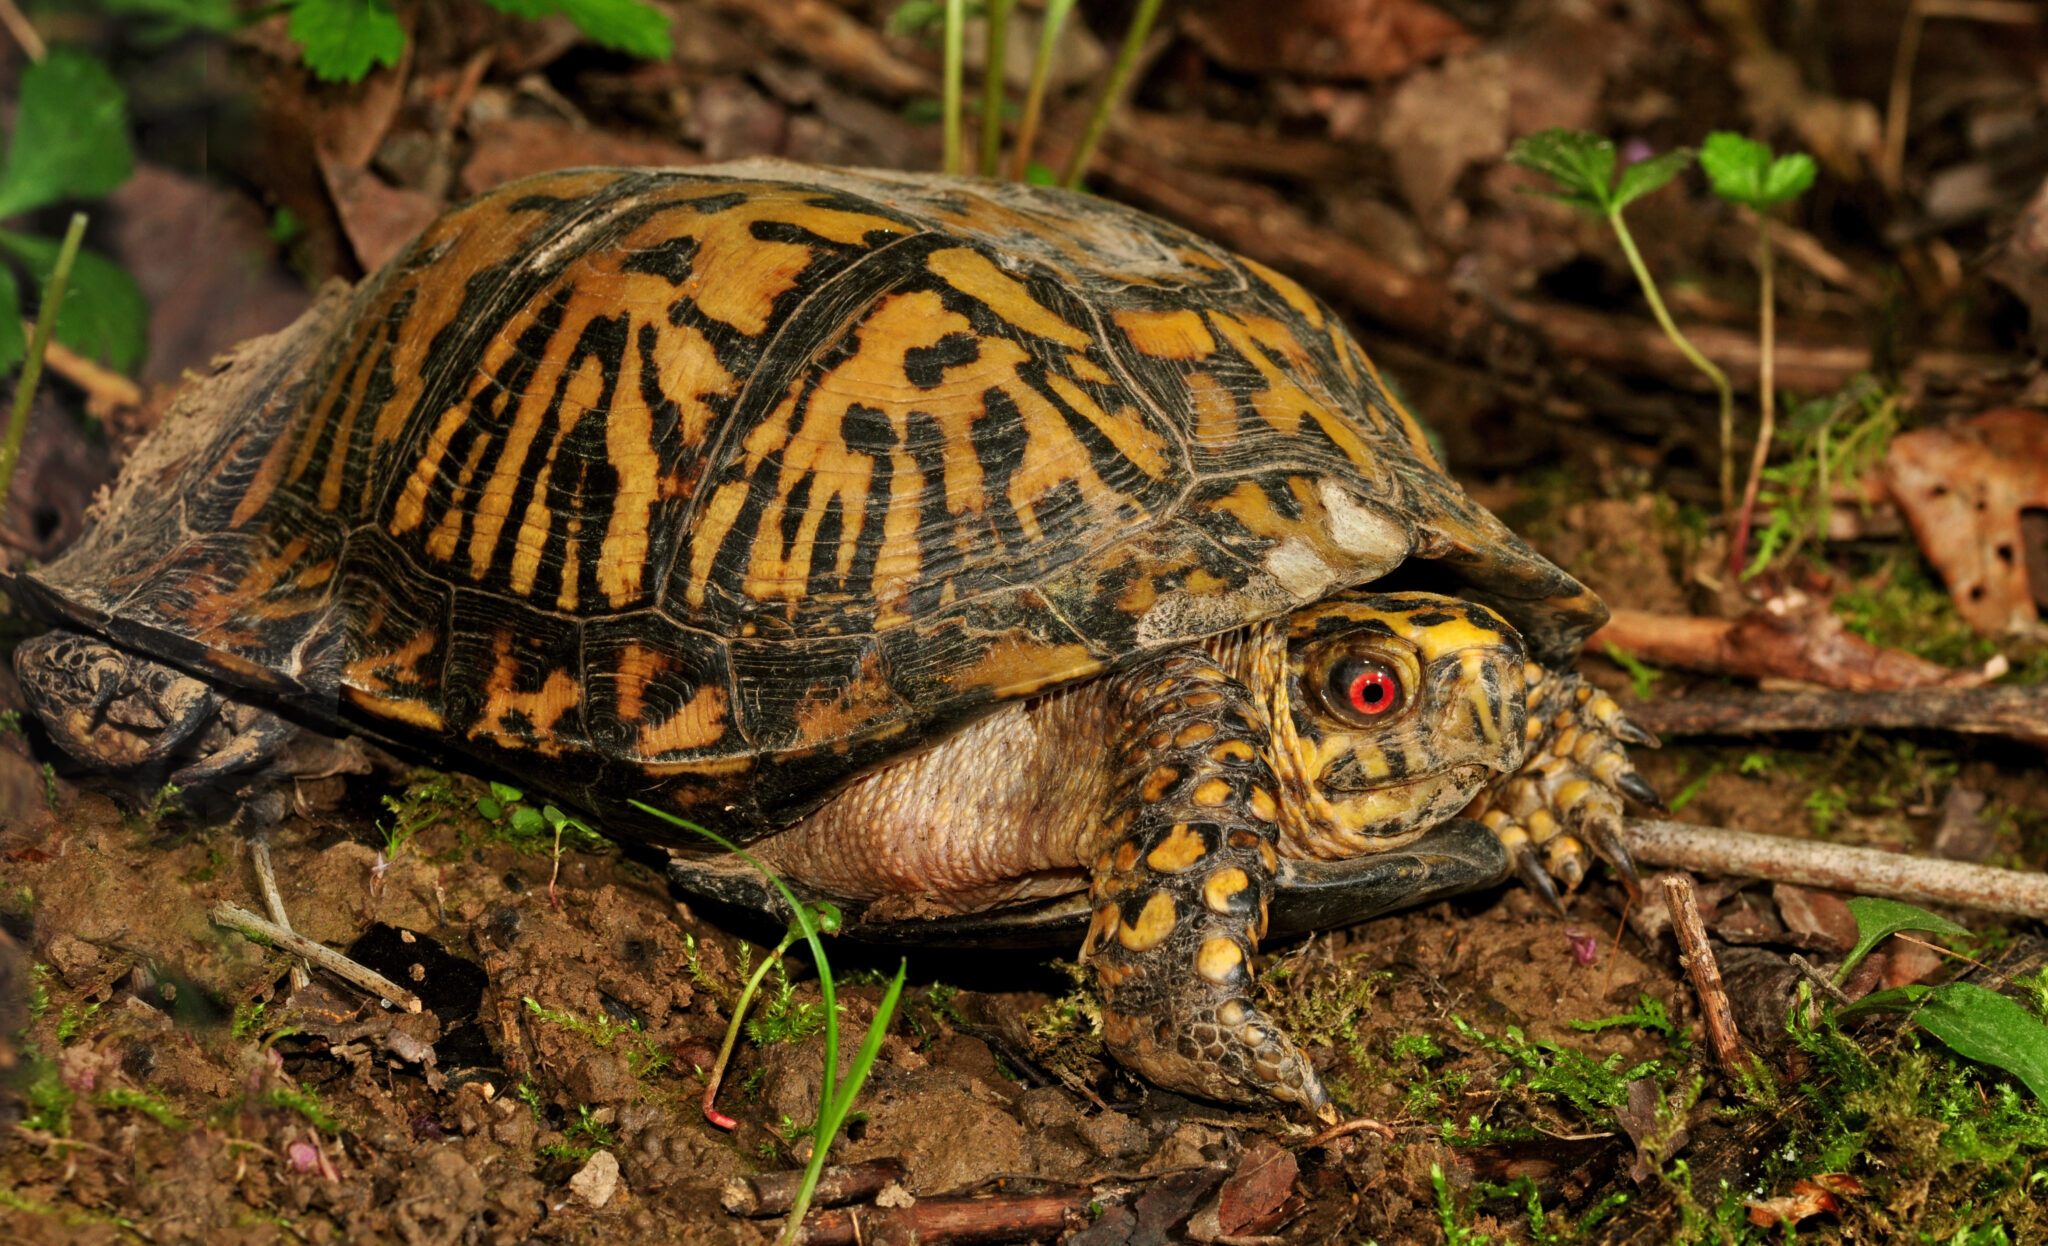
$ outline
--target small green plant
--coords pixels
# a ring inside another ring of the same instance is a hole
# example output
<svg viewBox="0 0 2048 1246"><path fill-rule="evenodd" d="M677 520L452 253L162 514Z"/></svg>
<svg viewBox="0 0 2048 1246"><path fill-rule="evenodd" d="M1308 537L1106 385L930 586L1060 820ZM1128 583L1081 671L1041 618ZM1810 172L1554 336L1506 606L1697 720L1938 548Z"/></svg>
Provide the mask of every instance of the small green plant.
<svg viewBox="0 0 2048 1246"><path fill-rule="evenodd" d="M1652 696L1652 684L1663 676L1663 672L1649 666L1615 643L1611 641L1605 643L1604 653L1607 658L1625 671L1631 678L1634 694L1638 700L1649 701Z"/></svg>
<svg viewBox="0 0 2048 1246"><path fill-rule="evenodd" d="M376 65L395 67L405 50L406 33L390 0L283 0L290 13L287 34L301 47L307 67L320 79L333 82L358 82ZM514 16L533 19L562 15L599 46L649 60L667 60L672 49L668 14L642 0L485 0L491 7ZM238 16L228 26L241 24Z"/></svg>
<svg viewBox="0 0 2048 1246"><path fill-rule="evenodd" d="M239 1041L246 1041L258 1037L261 1032L263 1016L267 1008L267 1003L262 1001L246 1001L236 1006L231 1021L230 1033L232 1038Z"/></svg>
<svg viewBox="0 0 2048 1246"><path fill-rule="evenodd" d="M1612 229L1661 330L1686 359L1716 387L1720 408L1721 491L1724 514L1734 510L1733 461L1733 393L1725 373L1702 353L1676 326L1623 218L1623 210L1633 201L1666 185L1693 161L1693 152L1682 148L1629 165L1616 177L1617 154L1611 141L1581 131L1553 128L1519 139L1507 156L1511 162L1549 177L1559 190L1542 193L1605 219Z"/></svg>
<svg viewBox="0 0 2048 1246"><path fill-rule="evenodd" d="M1640 993L1634 1009L1626 1013L1589 1020L1574 1020L1569 1023L1575 1030L1592 1033L1623 1026L1632 1026L1664 1035L1674 1057L1682 1060L1690 1053L1691 1031L1674 1020L1663 1003L1647 993Z"/></svg>
<svg viewBox="0 0 2048 1246"><path fill-rule="evenodd" d="M32 965L31 976L31 986L28 999L28 1010L32 1020L37 1020L47 1013L51 1003L47 984L52 972L49 966L39 963Z"/></svg>
<svg viewBox="0 0 2048 1246"><path fill-rule="evenodd" d="M83 1031L88 1023L97 1015L101 1006L97 1001L80 1008L70 1004L65 1005L55 1030L55 1036L59 1045L67 1045Z"/></svg>
<svg viewBox="0 0 2048 1246"><path fill-rule="evenodd" d="M2018 1079L2040 1100L2048 1103L2048 1025L2015 999L1971 982L1950 982L1935 986L1913 984L1877 991L1838 1012L1841 1017L1882 1010L1906 1010L1908 1018L1963 1057L2003 1070ZM1848 901L1858 928L1858 939L1835 977L1838 984L1883 940L1902 931L1924 931L1947 936L1968 935L1966 927L1899 901L1859 896Z"/></svg>
<svg viewBox="0 0 2048 1246"><path fill-rule="evenodd" d="M124 1087L111 1087L94 1095L94 1103L107 1107L139 1111L159 1124L174 1129L184 1129L189 1123L161 1097L146 1090Z"/></svg>
<svg viewBox="0 0 2048 1246"><path fill-rule="evenodd" d="M1759 370L1760 423L1756 443L1730 541L1729 574L1741 575L1759 486L1775 432L1774 273L1770 211L1792 201L1812 186L1817 171L1814 159L1802 152L1776 157L1767 145L1724 130L1710 133L1698 156L1716 196L1748 208L1755 214L1758 234L1758 266L1760 275Z"/></svg>
<svg viewBox="0 0 2048 1246"><path fill-rule="evenodd" d="M296 1112L316 1128L331 1135L340 1132L341 1125L312 1087L300 1086L296 1087L276 1086L264 1093L260 1100L266 1104Z"/></svg>
<svg viewBox="0 0 2048 1246"><path fill-rule="evenodd" d="M836 1086L839 1042L838 1009L834 979L820 935L837 929L841 916L831 904L804 905L776 874L751 854L716 833L636 800L637 809L695 833L745 860L782 894L793 915L791 935L785 937L785 949L799 930L811 950L817 971L825 1017L823 1070L818 1117L812 1130L812 1152L779 1242L787 1246L796 1241L832 1144L850 1114L855 1098L879 1053L906 980L908 962L902 962L876 1008L876 1014L844 1080ZM724 1043L729 1050L751 994L758 989L761 974L758 970L743 993ZM711 1116L719 1069L715 1069L706 1089L706 1116ZM780 950L769 960L780 960Z"/></svg>
<svg viewBox="0 0 2048 1246"><path fill-rule="evenodd" d="M546 1145L537 1149L537 1153L546 1158L581 1163L599 1150L617 1146L617 1135L605 1124L594 1119L590 1108L586 1105L578 1105L578 1120L567 1123L563 1130L564 1142Z"/></svg>
<svg viewBox="0 0 2048 1246"><path fill-rule="evenodd" d="M495 781L489 784L489 795L474 800L475 811L494 825L494 837L521 852L535 855L551 851L558 855L563 847L585 852L606 852L614 847L612 842L581 819L565 813L553 805L534 806L524 803L525 797L521 789Z"/></svg>
<svg viewBox="0 0 2048 1246"><path fill-rule="evenodd" d="M1672 1072L1661 1060L1651 1060L1623 1069L1619 1052L1599 1060L1549 1039L1529 1040L1518 1026L1509 1026L1500 1038L1491 1037L1454 1014L1451 1023L1464 1038L1507 1057L1515 1063L1498 1080L1503 1091L1519 1084L1531 1092L1566 1103L1588 1120L1613 1122L1615 1110L1627 1105L1627 1084L1642 1078L1659 1078Z"/></svg>
<svg viewBox="0 0 2048 1246"><path fill-rule="evenodd" d="M658 1075L671 1063L670 1057L657 1046L637 1020L620 1022L601 1014L592 1021L586 1021L571 1012L546 1007L529 995L522 999L528 1011L543 1021L568 1029L600 1047L609 1048L622 1038L626 1039L624 1046L629 1068L636 1078L645 1079Z"/></svg>

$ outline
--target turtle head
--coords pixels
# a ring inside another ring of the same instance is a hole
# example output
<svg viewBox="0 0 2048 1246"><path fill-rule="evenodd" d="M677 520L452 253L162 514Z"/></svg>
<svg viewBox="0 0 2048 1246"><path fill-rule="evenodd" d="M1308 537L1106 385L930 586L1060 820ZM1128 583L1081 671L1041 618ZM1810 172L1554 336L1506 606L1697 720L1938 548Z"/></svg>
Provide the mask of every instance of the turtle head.
<svg viewBox="0 0 2048 1246"><path fill-rule="evenodd" d="M27 700L60 748L78 760L100 770L127 771L172 757L214 717L221 699L209 685L174 668L117 647L95 637L60 629L25 641L15 651L15 667Z"/></svg>
<svg viewBox="0 0 2048 1246"><path fill-rule="evenodd" d="M1336 596L1279 622L1255 678L1271 709L1274 764L1283 788L1283 850L1302 858L1339 859L1398 846L1458 812L1496 774L1513 772L1526 751L1525 646L1516 630L1484 605L1430 593L1352 594Z"/></svg>

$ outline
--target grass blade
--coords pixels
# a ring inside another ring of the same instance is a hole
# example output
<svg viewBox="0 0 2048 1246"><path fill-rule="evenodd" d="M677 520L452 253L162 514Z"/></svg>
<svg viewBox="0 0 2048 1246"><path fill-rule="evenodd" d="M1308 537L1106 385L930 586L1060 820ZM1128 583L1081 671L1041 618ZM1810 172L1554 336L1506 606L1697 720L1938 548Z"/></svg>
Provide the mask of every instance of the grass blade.
<svg viewBox="0 0 2048 1246"><path fill-rule="evenodd" d="M1109 120L1123 96L1160 7L1160 0L1140 0L1139 7L1127 32L1111 74L1090 118L1081 141L1075 150L1061 179L1061 186L1068 189L1077 189Z"/></svg>
<svg viewBox="0 0 2048 1246"><path fill-rule="evenodd" d="M1049 0L1042 21L1040 36L1017 136L1010 172L1011 180L1024 181L1027 175L1043 108L1053 53L1064 25L1074 6L1075 0Z"/></svg>
<svg viewBox="0 0 2048 1246"><path fill-rule="evenodd" d="M962 173L962 92L964 57L965 0L946 0L943 46L942 127L942 171L950 176Z"/></svg>
<svg viewBox="0 0 2048 1246"><path fill-rule="evenodd" d="M1002 135L1007 35L1013 0L986 0L987 35L985 45L985 66L981 111L981 141L979 171L983 177L994 177L998 173Z"/></svg>
<svg viewBox="0 0 2048 1246"><path fill-rule="evenodd" d="M0 509L4 507L24 438L33 397L39 381L44 357L53 334L72 269L78 254L87 222L85 213L73 213L61 244L41 301L34 330L16 387L4 443L0 443Z"/></svg>

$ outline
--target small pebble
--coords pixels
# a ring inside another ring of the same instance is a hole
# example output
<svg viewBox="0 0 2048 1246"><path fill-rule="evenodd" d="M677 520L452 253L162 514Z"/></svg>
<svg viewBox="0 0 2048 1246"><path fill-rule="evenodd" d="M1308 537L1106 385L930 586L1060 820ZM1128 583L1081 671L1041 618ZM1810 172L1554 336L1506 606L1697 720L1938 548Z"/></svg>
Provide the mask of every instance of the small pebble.
<svg viewBox="0 0 2048 1246"><path fill-rule="evenodd" d="M602 1208L611 1200L619 1183L619 1163L609 1151L599 1149L569 1181L570 1190L593 1208Z"/></svg>

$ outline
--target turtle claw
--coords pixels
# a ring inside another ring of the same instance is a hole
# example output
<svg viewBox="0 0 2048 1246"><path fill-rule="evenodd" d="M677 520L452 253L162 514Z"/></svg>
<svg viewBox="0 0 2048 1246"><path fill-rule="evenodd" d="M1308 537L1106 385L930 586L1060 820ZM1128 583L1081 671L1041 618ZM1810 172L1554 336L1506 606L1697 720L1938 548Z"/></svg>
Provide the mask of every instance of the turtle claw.
<svg viewBox="0 0 2048 1246"><path fill-rule="evenodd" d="M1530 890L1536 893L1560 916L1568 915L1566 908L1550 872L1526 843L1511 851L1513 867L1517 875Z"/></svg>
<svg viewBox="0 0 2048 1246"><path fill-rule="evenodd" d="M1624 715L1618 713L1604 724L1611 735L1624 743L1641 747L1656 749L1661 747L1661 741L1655 734L1639 726Z"/></svg>
<svg viewBox="0 0 2048 1246"><path fill-rule="evenodd" d="M1595 852L1613 868L1631 899L1639 899L1642 893L1642 880L1623 839L1619 820L1611 817L1595 817L1588 819L1584 830Z"/></svg>
<svg viewBox="0 0 2048 1246"><path fill-rule="evenodd" d="M1668 809L1661 795L1637 772L1631 768L1623 771L1616 776L1613 784L1626 795L1648 807L1662 811Z"/></svg>

